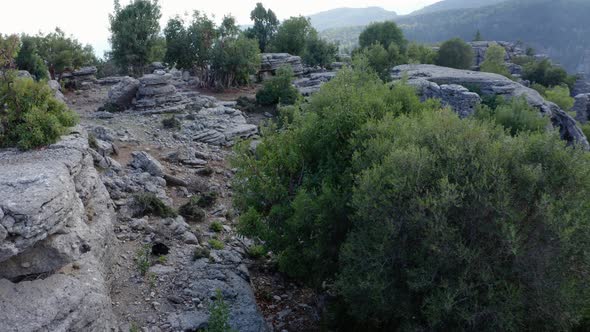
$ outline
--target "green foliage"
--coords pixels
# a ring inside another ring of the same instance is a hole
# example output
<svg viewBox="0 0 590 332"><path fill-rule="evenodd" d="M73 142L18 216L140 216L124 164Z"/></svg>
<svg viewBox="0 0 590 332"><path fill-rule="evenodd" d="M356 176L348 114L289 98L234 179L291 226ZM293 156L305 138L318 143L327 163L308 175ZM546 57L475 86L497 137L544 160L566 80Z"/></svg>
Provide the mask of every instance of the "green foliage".
<svg viewBox="0 0 590 332"><path fill-rule="evenodd" d="M256 259L258 259L264 256L267 252L264 246L262 245L253 245L248 248L248 254L251 258Z"/></svg>
<svg viewBox="0 0 590 332"><path fill-rule="evenodd" d="M250 76L256 74L260 67L260 60L258 44L256 40L247 38L243 35L228 37L217 43L213 51L211 66L217 83L223 87L246 85L250 83Z"/></svg>
<svg viewBox="0 0 590 332"><path fill-rule="evenodd" d="M437 56L437 52L430 47L420 44L412 42L408 47L407 51L407 55L408 63L415 64L434 64Z"/></svg>
<svg viewBox="0 0 590 332"><path fill-rule="evenodd" d="M309 66L318 66L324 68L331 64L331 63L335 61L338 50L338 46L325 40L320 38L316 32L311 32L307 36L303 58L304 63Z"/></svg>
<svg viewBox="0 0 590 332"><path fill-rule="evenodd" d="M223 224L221 222L217 221L211 223L210 228L213 232L219 233L223 231Z"/></svg>
<svg viewBox="0 0 590 332"><path fill-rule="evenodd" d="M476 110L475 117L479 119L488 120L496 123L502 126L513 136L523 132L545 132L549 124L549 118L542 116L538 110L529 105L524 98L514 98L509 101L502 99L498 102L494 108L483 105Z"/></svg>
<svg viewBox="0 0 590 332"><path fill-rule="evenodd" d="M590 123L584 123L586 124L581 124L580 127L581 128L583 132L586 137L590 137Z"/></svg>
<svg viewBox="0 0 590 332"><path fill-rule="evenodd" d="M481 33L478 29L474 37L473 41L477 42L478 41L483 41L483 38Z"/></svg>
<svg viewBox="0 0 590 332"><path fill-rule="evenodd" d="M547 88L542 95L548 100L555 103L563 110L568 111L574 107L575 99L570 96L570 90L567 85L559 85L551 88Z"/></svg>
<svg viewBox="0 0 590 332"><path fill-rule="evenodd" d="M378 43L385 47L389 47L393 42L400 50L405 51L407 45L407 41L404 37L402 30L392 21L384 21L386 22L373 23L366 27L359 37L359 46L362 48L366 48Z"/></svg>
<svg viewBox="0 0 590 332"><path fill-rule="evenodd" d="M210 256L210 252L208 249L204 248L196 248L193 254L193 260L196 260L204 258L209 258Z"/></svg>
<svg viewBox="0 0 590 332"><path fill-rule="evenodd" d="M175 116L171 116L162 120L162 124L165 129L170 129L179 130L181 127L181 123Z"/></svg>
<svg viewBox="0 0 590 332"><path fill-rule="evenodd" d="M256 95L256 100L259 105L275 105L280 103L286 105L294 104L299 97L299 93L296 88L291 84L294 76L292 68L289 66L283 66L277 70L276 76L273 77L265 82L263 88L258 91Z"/></svg>
<svg viewBox="0 0 590 332"><path fill-rule="evenodd" d="M443 43L440 48L436 62L437 65L447 67L459 69L470 69L473 64L473 51L471 47L460 38L454 38Z"/></svg>
<svg viewBox="0 0 590 332"><path fill-rule="evenodd" d="M239 224L239 231L247 235L261 237L265 242L266 247L277 254L280 269L291 276L303 278L312 283L319 283L332 276L337 269L338 248L343 241L349 228L350 198L354 176L351 167L351 158L355 151L352 139L368 119L381 119L386 113L399 114L421 110L438 104L433 101L423 104L416 95L414 89L405 85L396 85L391 89L368 69L368 65L361 57L354 65L354 69L348 68L342 69L332 81L325 84L320 91L312 96L309 104L281 109L282 127L267 127L262 130L263 138L254 155L250 151L248 144L242 144L238 149L238 157L231 162L237 170L234 180L234 206L242 212Z"/></svg>
<svg viewBox="0 0 590 332"><path fill-rule="evenodd" d="M481 65L481 71L485 72L494 73L502 75L506 77L511 77L510 73L507 68L505 62L506 53L505 48L495 43L490 45L486 52L484 61Z"/></svg>
<svg viewBox="0 0 590 332"><path fill-rule="evenodd" d="M367 140L363 142L354 160L358 176L352 199L354 225L342 250L341 267L336 286L348 305L348 312L357 320L386 330L489 331L533 330L542 331L568 330L580 319L587 304L587 248L590 237L588 222L590 207L586 198L590 189L589 155L579 149L567 148L557 135L542 133L524 133L513 138L487 121L461 120L451 111L430 111L370 122L365 128Z"/></svg>
<svg viewBox="0 0 590 332"><path fill-rule="evenodd" d="M150 49L149 50L148 59L148 63L159 62L163 62L166 56L167 48L166 38L164 36L158 35L155 39Z"/></svg>
<svg viewBox="0 0 590 332"><path fill-rule="evenodd" d="M294 55L302 56L305 51L306 41L310 33L317 33L311 25L310 19L299 15L299 17L292 17L282 22L277 31L271 43L271 48L273 52L282 53L288 53Z"/></svg>
<svg viewBox="0 0 590 332"><path fill-rule="evenodd" d="M217 289L215 302L211 304L209 308L210 312L210 316L206 332L234 332L229 323L230 312L229 307L224 301L222 291L219 289Z"/></svg>
<svg viewBox="0 0 590 332"><path fill-rule="evenodd" d="M363 50L361 54L365 57L368 62L370 68L375 71L382 80L386 82L391 80L390 70L395 66L403 63L405 59L400 53L400 51L397 45L392 43L387 50L380 43L376 43L371 46Z"/></svg>
<svg viewBox="0 0 590 332"><path fill-rule="evenodd" d="M250 17L254 24L254 26L246 30L247 37L258 40L259 44L259 48L262 52L266 52L268 47L276 33L279 26L279 21L274 12L270 9L266 10L262 4L263 3L257 3L255 9L251 13Z"/></svg>
<svg viewBox="0 0 590 332"><path fill-rule="evenodd" d="M68 128L74 126L78 120L77 114L67 108L65 104L55 99L53 92L45 82L36 82L29 78L14 78L13 73L4 73L0 81L0 99L2 103L0 107L0 147L18 147L25 150L41 147L54 143L63 135L67 133Z"/></svg>
<svg viewBox="0 0 590 332"><path fill-rule="evenodd" d="M545 59L538 61L534 60L530 60L526 63L524 65L523 79L528 80L533 83L537 83L546 87L552 87L564 84L571 88L575 82L576 78L567 74L565 70L559 66L553 65L549 59Z"/></svg>
<svg viewBox="0 0 590 332"><path fill-rule="evenodd" d="M161 17L160 7L157 0L134 0L122 9L119 0L115 0L114 14L109 15L110 23L112 54L113 59L124 72L130 72L137 76L142 75L146 67L149 63L154 54L153 51L154 46L161 45L161 41L159 37L160 26L159 21Z"/></svg>
<svg viewBox="0 0 590 332"><path fill-rule="evenodd" d="M149 215L165 218L176 217L177 215L176 211L172 208L167 205L153 193L146 193L140 193L133 195L132 200L133 207L135 212L133 216L135 218L140 218L144 216Z"/></svg>
<svg viewBox="0 0 590 332"><path fill-rule="evenodd" d="M19 52L20 46L20 38L16 35L5 35L0 34L0 70L7 70L15 68L15 58Z"/></svg>
<svg viewBox="0 0 590 332"><path fill-rule="evenodd" d="M142 276L145 276L151 266L151 249L149 245L144 245L137 251L135 259L136 265L138 270Z"/></svg>
<svg viewBox="0 0 590 332"><path fill-rule="evenodd" d="M38 80L48 79L48 69L40 55L38 54L36 38L24 35L21 38L21 47L17 57L16 58L16 63L19 69L28 71L32 75Z"/></svg>
<svg viewBox="0 0 590 332"><path fill-rule="evenodd" d="M210 245L212 249L217 250L222 250L225 248L225 244L220 240L216 239L210 239L209 241L209 245Z"/></svg>
<svg viewBox="0 0 590 332"><path fill-rule="evenodd" d="M182 205L179 209L179 214L191 222L195 222L199 223L204 221L206 217L206 212L201 208L199 203L200 199L194 195L186 204Z"/></svg>

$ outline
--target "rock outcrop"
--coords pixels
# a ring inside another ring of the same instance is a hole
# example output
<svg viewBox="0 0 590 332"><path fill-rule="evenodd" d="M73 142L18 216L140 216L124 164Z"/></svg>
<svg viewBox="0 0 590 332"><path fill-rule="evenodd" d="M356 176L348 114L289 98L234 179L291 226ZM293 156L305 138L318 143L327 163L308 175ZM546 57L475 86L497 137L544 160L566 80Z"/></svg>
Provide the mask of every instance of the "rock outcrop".
<svg viewBox="0 0 590 332"><path fill-rule="evenodd" d="M474 68L472 69L478 70L482 64L485 60L485 56L487 51L490 46L496 44L503 47L506 52L505 57L505 61L508 69L511 74L518 77L522 75L523 70L522 66L513 63L514 58L521 56L526 56L526 51L518 44L513 42L497 41L476 41L467 43L473 48L474 54Z"/></svg>
<svg viewBox="0 0 590 332"><path fill-rule="evenodd" d="M149 74L144 76L139 79L140 85L137 91L136 99L134 103L136 110L141 111L145 111L153 113L160 113L177 112L182 110L186 107L186 102L183 97L170 82L173 76L164 72L159 72L156 74Z"/></svg>
<svg viewBox="0 0 590 332"><path fill-rule="evenodd" d="M232 108L224 106L217 106L215 107L202 109L194 114L194 120L183 124L183 132L192 137L194 141L211 144L228 146L233 145L236 140L240 138L249 138L257 134L257 125L248 124L242 112Z"/></svg>
<svg viewBox="0 0 590 332"><path fill-rule="evenodd" d="M93 160L88 147L88 139L82 133L74 133L44 150L25 152L6 150L0 153L0 331L107 331L117 326L113 316L109 294L109 281L110 257L108 253L113 233L112 227L115 216L112 202L93 165Z"/></svg>
<svg viewBox="0 0 590 332"><path fill-rule="evenodd" d="M261 68L259 72L258 76L262 78L269 75L274 75L279 68L286 65L290 65L292 67L293 71L296 76L300 75L304 73L304 68L302 62L301 57L291 55L287 53L262 53L261 56Z"/></svg>
<svg viewBox="0 0 590 332"><path fill-rule="evenodd" d="M320 90L321 86L325 83L330 81L335 77L337 73L333 71L328 72L323 72L313 73L302 78L295 80L294 83L295 86L303 96L310 96Z"/></svg>
<svg viewBox="0 0 590 332"><path fill-rule="evenodd" d="M129 77L120 78L119 82L110 89L108 96L108 100L107 105L105 108L109 111L123 111L128 109L131 107L134 100L135 99L140 86L140 81L136 79Z"/></svg>
<svg viewBox="0 0 590 332"><path fill-rule="evenodd" d="M425 99L430 97L424 94L423 87L437 87L430 83L440 86L447 85L460 85L476 91L480 96L502 96L507 98L524 97L530 105L538 109L540 113L551 118L553 126L559 129L561 137L568 142L577 142L585 148L590 150L590 145L587 139L573 118L555 104L547 101L536 91L526 87L503 76L495 74L455 69L430 65L401 65L392 69L391 73L393 80L400 80L407 75L408 83L419 88L419 92ZM469 114L471 109L461 108L462 102L453 109L460 114ZM447 104L454 106L447 100Z"/></svg>
<svg viewBox="0 0 590 332"><path fill-rule="evenodd" d="M66 72L61 75L61 80L65 82L65 86L72 89L79 90L87 90L92 88L93 84L99 83L96 78L97 68L92 66L81 68L72 72Z"/></svg>
<svg viewBox="0 0 590 332"><path fill-rule="evenodd" d="M590 119L590 92L585 94L580 94L575 97L575 103L572 111L576 112L576 120L583 124L587 123Z"/></svg>

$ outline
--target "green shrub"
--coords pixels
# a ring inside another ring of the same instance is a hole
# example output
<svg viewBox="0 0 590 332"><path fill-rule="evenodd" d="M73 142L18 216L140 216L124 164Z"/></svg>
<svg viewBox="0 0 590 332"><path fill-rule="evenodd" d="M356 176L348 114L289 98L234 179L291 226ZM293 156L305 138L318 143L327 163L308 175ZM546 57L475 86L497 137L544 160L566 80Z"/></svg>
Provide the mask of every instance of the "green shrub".
<svg viewBox="0 0 590 332"><path fill-rule="evenodd" d="M138 270L142 276L145 276L151 266L151 250L149 245L144 245L137 251L135 259L136 265Z"/></svg>
<svg viewBox="0 0 590 332"><path fill-rule="evenodd" d="M536 109L528 104L524 98L514 98L510 101L506 101L502 99L495 99L494 108L482 105L476 110L475 117L479 119L485 119L490 120L502 126L509 131L511 135L516 135L521 132L545 132L549 124L549 118L544 116Z"/></svg>
<svg viewBox="0 0 590 332"><path fill-rule="evenodd" d="M431 100L421 104L413 88L405 85L395 85L391 88L384 84L375 74L368 70L368 64L358 59L353 68L344 68L302 107L289 107L285 115L281 107L282 127L277 129L275 125L262 128L263 138L255 153L251 154L249 145L245 143L238 146L238 158L233 160L233 165L237 170L232 187L234 191L234 205L241 213L238 230L244 234L263 238L268 249L278 254L279 268L291 276L306 279L311 282L320 283L337 271L338 249L345 237L349 227L350 199L354 175L351 169L351 159L355 151L352 142L356 132L371 118L381 119L385 114L401 114L438 106L437 102Z"/></svg>
<svg viewBox="0 0 590 332"><path fill-rule="evenodd" d="M193 260L196 260L204 258L209 258L210 256L210 252L208 249L204 248L196 248L193 254Z"/></svg>
<svg viewBox="0 0 590 332"><path fill-rule="evenodd" d="M432 48L425 45L420 44L416 43L411 43L407 49L407 53L408 63L415 64L434 64L436 60L437 54Z"/></svg>
<svg viewBox="0 0 590 332"><path fill-rule="evenodd" d="M429 112L376 121L367 126L367 138L355 159L359 176L353 194L354 227L342 249L341 268L336 286L348 305L348 312L357 320L393 330L452 330L495 331L528 330L543 331L568 330L581 318L588 305L587 281L590 208L586 198L590 190L589 156L581 150L566 147L556 134L524 133L513 138L486 121L461 120L449 111Z"/></svg>
<svg viewBox="0 0 590 332"><path fill-rule="evenodd" d="M7 77L0 79L0 98L3 104L0 109L0 147L18 147L25 150L41 147L54 143L63 135L67 133L68 128L74 126L78 120L77 114L67 108L65 104L55 99L52 91L45 82L36 82L29 78L14 78L13 74L8 73Z"/></svg>
<svg viewBox="0 0 590 332"><path fill-rule="evenodd" d="M213 206L217 200L218 196L217 192L210 191L202 194L198 197L197 201L197 205L202 208L209 208Z"/></svg>
<svg viewBox="0 0 590 332"><path fill-rule="evenodd" d="M223 298L223 295L220 289L217 289L215 302L211 304L209 308L210 312L210 316L207 327L205 331L208 332L234 332L229 323L230 312L229 307L225 302Z"/></svg>
<svg viewBox="0 0 590 332"><path fill-rule="evenodd" d="M294 104L299 97L299 93L296 88L292 85L293 75L293 69L289 66L283 66L277 70L276 76L265 82L263 88L256 93L256 100L258 104L267 106L270 105L275 105L280 103L286 105Z"/></svg>
<svg viewBox="0 0 590 332"><path fill-rule="evenodd" d="M513 78L512 77L505 63L506 52L503 46L493 43L487 50L485 55L485 59L480 68L482 72L487 72L499 74L509 78Z"/></svg>
<svg viewBox="0 0 590 332"><path fill-rule="evenodd" d="M436 62L437 65L447 67L459 69L470 69L473 64L473 57L474 57L472 48L460 38L454 38L443 43L439 50Z"/></svg>
<svg viewBox="0 0 590 332"><path fill-rule="evenodd" d="M253 245L248 248L248 254L251 258L258 259L264 256L267 252L264 246L262 245Z"/></svg>
<svg viewBox="0 0 590 332"><path fill-rule="evenodd" d="M132 200L132 205L135 212L133 216L135 218L140 218L144 216L149 215L165 218L176 217L177 215L176 211L172 208L167 205L153 193L141 193L133 195Z"/></svg>
<svg viewBox="0 0 590 332"><path fill-rule="evenodd" d="M584 133L586 137L590 137L590 123L586 123L581 125L581 128Z"/></svg>
<svg viewBox="0 0 590 332"><path fill-rule="evenodd" d="M537 83L547 87L552 87L564 84L572 89L577 77L568 75L564 68L554 65L553 65L549 59L544 59L539 61L529 58L529 60L524 62L523 75L523 79L530 81L532 83Z"/></svg>
<svg viewBox="0 0 590 332"><path fill-rule="evenodd" d="M570 96L570 90L567 85L562 85L552 87L554 88L549 88L545 90L544 94L544 98L558 105L561 109L565 111L569 111L574 105L575 99Z"/></svg>
<svg viewBox="0 0 590 332"><path fill-rule="evenodd" d="M178 130L180 129L182 124L181 123L175 116L171 116L162 120L162 124L165 129L171 129Z"/></svg>
<svg viewBox="0 0 590 332"><path fill-rule="evenodd" d="M218 233L222 232L224 228L223 229L223 224L221 222L215 221L216 222L212 222L210 226L210 229L215 232Z"/></svg>
<svg viewBox="0 0 590 332"><path fill-rule="evenodd" d="M199 202L199 198L195 196L190 199L190 201L183 205L179 209L179 214L189 221L198 223L203 222L206 218L206 212L200 207Z"/></svg>
<svg viewBox="0 0 590 332"><path fill-rule="evenodd" d="M225 248L225 244L220 240L216 239L210 239L209 241L209 245L210 245L212 249L218 250L222 250Z"/></svg>

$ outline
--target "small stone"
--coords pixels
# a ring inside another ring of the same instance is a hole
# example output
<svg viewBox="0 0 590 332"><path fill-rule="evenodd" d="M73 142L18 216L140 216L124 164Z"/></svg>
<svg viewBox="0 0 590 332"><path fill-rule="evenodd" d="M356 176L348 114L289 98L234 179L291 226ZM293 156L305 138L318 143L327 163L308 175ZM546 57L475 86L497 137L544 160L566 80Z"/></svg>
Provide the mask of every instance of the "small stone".
<svg viewBox="0 0 590 332"><path fill-rule="evenodd" d="M22 268L27 268L27 269L31 267L31 263L27 262L23 262L21 265Z"/></svg>
<svg viewBox="0 0 590 332"><path fill-rule="evenodd" d="M282 300L283 299L279 296L275 295L274 297L273 295L273 299L278 302Z"/></svg>

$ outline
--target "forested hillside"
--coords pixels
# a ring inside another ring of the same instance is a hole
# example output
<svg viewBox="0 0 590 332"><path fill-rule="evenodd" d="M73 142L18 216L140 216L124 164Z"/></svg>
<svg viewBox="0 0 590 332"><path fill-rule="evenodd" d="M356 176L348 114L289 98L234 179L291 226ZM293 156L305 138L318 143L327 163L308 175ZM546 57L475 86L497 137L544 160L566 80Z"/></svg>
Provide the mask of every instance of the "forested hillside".
<svg viewBox="0 0 590 332"><path fill-rule="evenodd" d="M313 26L319 31L336 28L341 28L353 26L363 26L375 22L394 19L398 16L395 12L386 10L379 7L368 7L366 8L339 8L315 14L310 16L311 21Z"/></svg>
<svg viewBox="0 0 590 332"><path fill-rule="evenodd" d="M448 10L462 9L473 8L479 8L497 4L508 0L444 0L428 6L409 14L412 15L417 15L430 13L443 11Z"/></svg>

